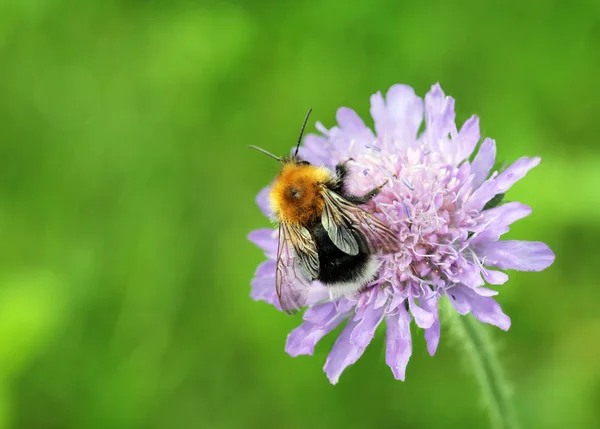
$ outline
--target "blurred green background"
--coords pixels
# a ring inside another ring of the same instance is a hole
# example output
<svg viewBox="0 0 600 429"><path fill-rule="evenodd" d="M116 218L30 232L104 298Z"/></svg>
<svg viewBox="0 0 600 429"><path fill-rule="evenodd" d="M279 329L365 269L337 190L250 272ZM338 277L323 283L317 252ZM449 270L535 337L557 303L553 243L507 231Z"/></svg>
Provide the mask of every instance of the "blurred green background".
<svg viewBox="0 0 600 429"><path fill-rule="evenodd" d="M249 298L250 279L264 255L245 239L249 231L269 224L254 204L255 194L274 177L277 165L271 160L246 148L251 143L283 155L293 146L306 109L314 108L309 130L317 119L331 127L338 107L349 106L368 119L369 95L397 83L411 84L422 97L437 80L457 101L457 119L461 123L473 113L480 115L483 135L497 139L499 158L511 161L522 155L540 155L544 161L508 194L534 208L533 215L515 224L509 237L547 242L557 255L555 264L544 273L513 273L498 299L514 322L509 333L489 328L500 345L501 358L514 385L514 395L523 428L600 428L600 333L598 264L600 233L598 115L600 111L600 4L596 1L507 1L495 6L476 0L419 2L376 0L353 5L337 0L309 0L305 2L2 0L0 4L0 428L52 429L89 428L486 428L489 424L475 385L445 329L437 356L428 357L420 330L414 329L414 350L405 382L395 381L384 361L383 335L378 335L361 360L344 373L338 386L331 386L321 370L335 335L325 338L313 357L290 358L283 350L287 333L300 322Z"/></svg>

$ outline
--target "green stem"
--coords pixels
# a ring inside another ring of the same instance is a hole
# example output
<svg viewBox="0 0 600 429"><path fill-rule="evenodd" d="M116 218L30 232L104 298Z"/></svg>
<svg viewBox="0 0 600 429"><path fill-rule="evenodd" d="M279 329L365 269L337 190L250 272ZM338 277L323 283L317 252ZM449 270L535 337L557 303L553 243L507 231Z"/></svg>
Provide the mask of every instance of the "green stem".
<svg viewBox="0 0 600 429"><path fill-rule="evenodd" d="M482 397L489 412L493 429L515 429L519 427L516 416L510 397L510 389L496 354L496 350L485 326L471 315L462 316L452 308L449 302L445 302L446 314L453 332L463 349L470 368L476 377L482 393Z"/></svg>

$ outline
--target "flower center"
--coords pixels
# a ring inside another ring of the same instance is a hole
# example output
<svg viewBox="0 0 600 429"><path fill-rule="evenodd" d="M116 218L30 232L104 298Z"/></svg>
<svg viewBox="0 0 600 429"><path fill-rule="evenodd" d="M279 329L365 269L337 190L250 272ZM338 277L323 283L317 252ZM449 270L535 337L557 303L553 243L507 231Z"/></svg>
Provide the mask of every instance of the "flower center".
<svg viewBox="0 0 600 429"><path fill-rule="evenodd" d="M381 256L382 264L378 285L389 284L403 289L410 288L419 295L434 293L454 283L461 274L461 253L466 246L467 235L464 226L472 218L458 207L459 196L464 183L460 169L442 162L437 154L422 147L417 149L409 149L399 156L385 157L366 155L359 160L361 170L370 172L359 179L361 187L367 189L382 180L390 179L389 185L385 186L371 204L369 210L376 213L398 233L403 246L401 251L396 254Z"/></svg>

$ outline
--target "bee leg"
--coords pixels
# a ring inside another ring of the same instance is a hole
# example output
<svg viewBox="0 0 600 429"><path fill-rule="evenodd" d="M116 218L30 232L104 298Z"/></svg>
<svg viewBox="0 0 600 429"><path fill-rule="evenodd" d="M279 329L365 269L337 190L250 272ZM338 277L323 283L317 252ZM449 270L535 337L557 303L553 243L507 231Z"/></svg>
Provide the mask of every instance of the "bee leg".
<svg viewBox="0 0 600 429"><path fill-rule="evenodd" d="M334 187L334 190L340 193L343 193L345 180L346 180L349 170L348 171L347 162L354 161L353 157L346 160L346 161L338 163L335 168L336 172L336 183Z"/></svg>
<svg viewBox="0 0 600 429"><path fill-rule="evenodd" d="M355 160L352 158L350 158L345 161L341 162L336 165L336 173L338 181L343 182L346 177L348 173L347 163Z"/></svg>
<svg viewBox="0 0 600 429"><path fill-rule="evenodd" d="M370 191L363 196L361 197L353 195L344 195L345 198L350 202L354 204L364 204L376 196L381 190L388 182L388 180L387 179L384 183Z"/></svg>
<svg viewBox="0 0 600 429"><path fill-rule="evenodd" d="M365 199L367 201L371 199L377 195L381 190L388 182L390 180L386 180L386 181L377 187L370 191L361 198Z"/></svg>

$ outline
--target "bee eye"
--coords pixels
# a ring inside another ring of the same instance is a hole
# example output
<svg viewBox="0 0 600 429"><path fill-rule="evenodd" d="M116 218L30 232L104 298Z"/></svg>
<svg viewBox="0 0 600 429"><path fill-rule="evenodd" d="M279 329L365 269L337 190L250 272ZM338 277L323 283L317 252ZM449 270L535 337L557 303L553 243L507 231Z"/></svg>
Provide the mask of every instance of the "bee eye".
<svg viewBox="0 0 600 429"><path fill-rule="evenodd" d="M290 192L292 197L296 199L300 199L301 195L301 191L295 188L291 188Z"/></svg>

